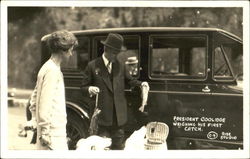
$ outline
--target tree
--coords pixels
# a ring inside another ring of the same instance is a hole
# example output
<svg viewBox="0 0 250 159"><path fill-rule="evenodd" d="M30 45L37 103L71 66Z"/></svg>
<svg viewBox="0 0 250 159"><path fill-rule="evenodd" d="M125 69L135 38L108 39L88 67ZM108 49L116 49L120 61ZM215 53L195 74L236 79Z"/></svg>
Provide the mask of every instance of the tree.
<svg viewBox="0 0 250 159"><path fill-rule="evenodd" d="M166 27L214 27L224 29L237 35L242 38L242 13L242 8L171 8L161 7L157 8L149 7L8 7L8 81L10 87L33 88L35 84L34 74L35 75L40 66L40 41L43 35L45 35L59 29L75 30L88 29L107 28L120 27L149 27L153 26Z"/></svg>

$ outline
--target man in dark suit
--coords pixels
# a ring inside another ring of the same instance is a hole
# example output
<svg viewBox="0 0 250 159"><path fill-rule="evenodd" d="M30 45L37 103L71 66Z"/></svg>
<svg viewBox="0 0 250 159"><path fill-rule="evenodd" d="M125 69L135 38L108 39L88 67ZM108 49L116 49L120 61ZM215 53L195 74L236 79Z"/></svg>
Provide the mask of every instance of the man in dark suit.
<svg viewBox="0 0 250 159"><path fill-rule="evenodd" d="M124 39L120 34L114 33L110 33L105 41L101 41L104 46L104 52L102 56L88 63L88 64L83 74L83 79L81 88L83 93L89 94L91 97L99 93L98 107L101 111L98 117L98 135L102 136L111 137L112 139L111 149L117 149L119 150L124 149L124 126L127 121L127 103L125 97L124 87L126 82L132 87L140 87L144 86L149 87L147 82L141 82L137 80L132 78L128 73L127 75L125 68L125 64L118 60L117 59L117 55L122 51Z"/></svg>

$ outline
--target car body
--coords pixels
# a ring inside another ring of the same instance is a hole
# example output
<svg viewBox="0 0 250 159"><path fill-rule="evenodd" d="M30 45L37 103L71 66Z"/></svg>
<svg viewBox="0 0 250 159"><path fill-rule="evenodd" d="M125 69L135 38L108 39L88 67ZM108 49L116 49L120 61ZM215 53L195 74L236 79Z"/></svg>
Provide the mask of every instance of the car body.
<svg viewBox="0 0 250 159"><path fill-rule="evenodd" d="M75 49L75 53L69 61L63 64L62 69L64 76L66 92L66 99L68 118L68 123L67 127L68 135L71 140L70 146L73 150L75 144L80 138L84 138L88 136L88 128L94 105L94 100L82 95L80 88L83 71L89 61L94 59L101 55L103 51L103 46L100 41L105 39L108 33L114 32L122 35L125 40L126 51L119 54L118 59L125 61L131 57L135 58L139 61L133 65L128 65L127 68L131 75L141 81L148 81L150 88L146 109L147 119L166 123L169 127L169 135L167 141L168 149L243 149L243 92L241 82L237 80L240 72L237 68L242 69L235 60L238 56L242 57L243 53L242 48L243 44L240 38L226 31L215 28L147 27L141 28L116 28L73 31L79 42L79 46ZM140 92L126 87L125 91L128 105L128 121L126 127L129 136L132 132L142 126L143 115L137 112L141 102ZM45 41L42 40L42 65L50 56Z"/></svg>

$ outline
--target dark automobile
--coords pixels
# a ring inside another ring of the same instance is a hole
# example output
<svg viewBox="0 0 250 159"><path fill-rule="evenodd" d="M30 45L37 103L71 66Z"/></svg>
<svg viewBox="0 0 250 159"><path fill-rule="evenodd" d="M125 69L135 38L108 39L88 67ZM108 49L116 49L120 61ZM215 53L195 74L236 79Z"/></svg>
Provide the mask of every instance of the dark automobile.
<svg viewBox="0 0 250 159"><path fill-rule="evenodd" d="M62 69L64 76L66 91L66 99L68 119L67 130L68 136L70 140L69 145L70 149L74 149L77 141L81 138L88 137L88 130L91 116L96 102L88 97L82 95L80 88L82 76L82 72L89 61L101 55L103 51L103 46L100 41L105 39L108 33L115 32L123 35L125 41L126 51L119 54L118 58L126 62L130 57L138 59L138 64L127 66L128 71L134 77L142 81L148 81L150 88L146 109L147 115L138 113L138 109L141 103L140 93L136 90L132 90L128 88L125 90L128 103L128 122L126 126L127 137L135 130L140 128L145 122L144 118L150 121L160 121L166 123L169 127L170 132L167 139L168 149L243 149L243 98L242 81L238 80L242 72L242 65L238 61L243 56L242 41L239 37L220 29L212 28L171 28L163 27L161 28L119 28L73 31L79 41L79 45L75 50L74 54L68 62L63 64ZM50 56L45 41L42 40L42 65Z"/></svg>

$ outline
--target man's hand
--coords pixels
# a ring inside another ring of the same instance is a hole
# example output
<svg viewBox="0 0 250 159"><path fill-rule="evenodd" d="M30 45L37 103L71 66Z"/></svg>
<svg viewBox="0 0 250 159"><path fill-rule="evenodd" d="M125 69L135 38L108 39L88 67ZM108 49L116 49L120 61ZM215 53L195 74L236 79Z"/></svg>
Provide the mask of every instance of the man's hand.
<svg viewBox="0 0 250 159"><path fill-rule="evenodd" d="M99 93L100 92L99 88L94 86L90 86L88 90L91 97Z"/></svg>
<svg viewBox="0 0 250 159"><path fill-rule="evenodd" d="M49 146L51 143L51 139L49 135L42 135L39 137L40 143L41 141L42 146Z"/></svg>

